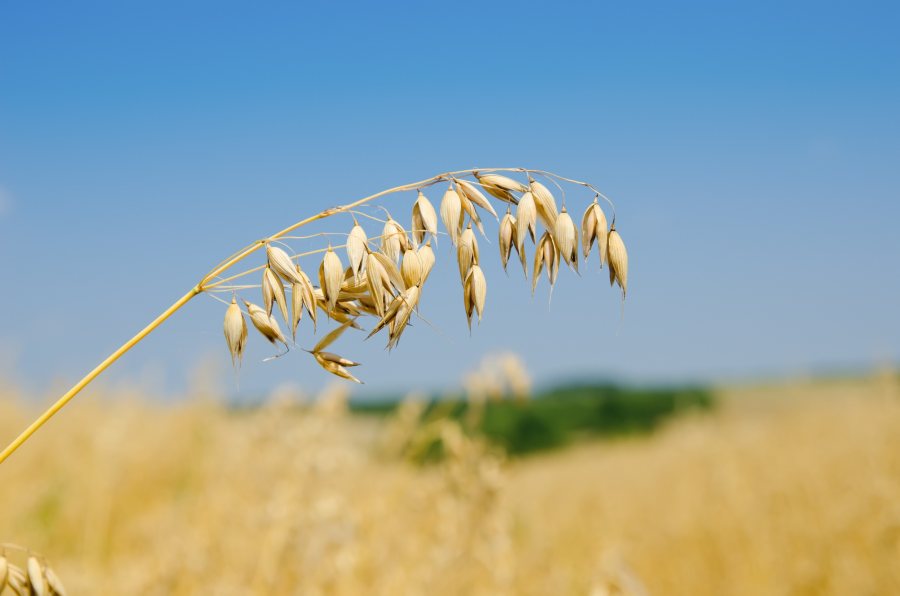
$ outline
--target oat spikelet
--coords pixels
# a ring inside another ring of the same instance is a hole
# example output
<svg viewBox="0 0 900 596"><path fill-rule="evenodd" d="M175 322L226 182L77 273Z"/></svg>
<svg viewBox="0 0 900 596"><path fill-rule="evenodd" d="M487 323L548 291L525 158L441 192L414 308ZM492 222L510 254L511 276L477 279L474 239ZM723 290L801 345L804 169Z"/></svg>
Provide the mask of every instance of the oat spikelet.
<svg viewBox="0 0 900 596"><path fill-rule="evenodd" d="M13 564L8 564L7 585L17 596L29 596L31 593L31 589L28 578L25 571Z"/></svg>
<svg viewBox="0 0 900 596"><path fill-rule="evenodd" d="M281 280L275 274L267 265L264 270L262 285L262 292L264 305L268 314L271 314L273 307L273 303L277 303L284 321L289 324L291 320L288 314L288 307L284 287Z"/></svg>
<svg viewBox="0 0 900 596"><path fill-rule="evenodd" d="M401 225L389 215L383 229L380 248L381 252L393 261L396 262L401 254L409 246L409 241L405 231Z"/></svg>
<svg viewBox="0 0 900 596"><path fill-rule="evenodd" d="M540 274L545 267L548 279L552 288L556 281L558 273L559 259L559 252L550 233L545 231L539 241L535 252L532 285L532 293L534 293Z"/></svg>
<svg viewBox="0 0 900 596"><path fill-rule="evenodd" d="M516 204L517 200L512 193L515 192L523 193L527 191L526 186L512 179L502 175L496 174L481 174L476 171L474 175L485 190L494 197L509 203Z"/></svg>
<svg viewBox="0 0 900 596"><path fill-rule="evenodd" d="M422 281L421 286L426 281L436 261L430 239L424 245L420 246L417 251L422 267Z"/></svg>
<svg viewBox="0 0 900 596"><path fill-rule="evenodd" d="M516 227L517 249L520 254L524 254L524 245L526 236L530 235L533 243L536 237L536 229L537 211L533 193L529 191L524 193L519 201L516 216Z"/></svg>
<svg viewBox="0 0 900 596"><path fill-rule="evenodd" d="M292 285L292 304L293 308L292 321L293 333L295 337L297 326L301 318L300 303L306 310L313 322L314 330L317 328L317 311L313 285L310 279L302 269L298 263L296 267L298 282Z"/></svg>
<svg viewBox="0 0 900 596"><path fill-rule="evenodd" d="M555 229L554 238L561 258L571 267L577 272L578 270L578 234L577 229L571 217L564 206L557 219Z"/></svg>
<svg viewBox="0 0 900 596"><path fill-rule="evenodd" d="M389 348L393 347L399 340L400 336L405 328L413 311L417 306L420 295L420 290L419 286L412 286L404 291L392 300L391 304L387 308L382 318L369 334L367 339L373 336L386 326L390 326L390 333L388 345Z"/></svg>
<svg viewBox="0 0 900 596"><path fill-rule="evenodd" d="M296 283L299 281L294 263L287 253L282 249L267 242L266 250L268 265L277 275L287 283Z"/></svg>
<svg viewBox="0 0 900 596"><path fill-rule="evenodd" d="M432 204L422 192L418 191L417 199L413 206L412 215L412 233L414 241L418 245L422 243L425 237L426 233L431 235L436 238L437 234L437 214Z"/></svg>
<svg viewBox="0 0 900 596"><path fill-rule="evenodd" d="M451 185L444 194L441 202L440 209L441 218L454 246L457 245L459 236L462 219L462 204L460 196Z"/></svg>
<svg viewBox="0 0 900 596"><path fill-rule="evenodd" d="M518 253L517 245L516 230L516 219L511 213L508 209L501 221L499 227L499 239L498 243L499 247L502 265L505 271L512 249L515 247Z"/></svg>
<svg viewBox="0 0 900 596"><path fill-rule="evenodd" d="M467 198L464 194L460 193L460 200L462 208L465 214L469 216L470 220L470 223L474 223L476 227L484 237L485 233L482 220L478 212L475 208L475 204ZM461 234L464 226L464 216L460 220L458 229Z"/></svg>
<svg viewBox="0 0 900 596"><path fill-rule="evenodd" d="M231 303L227 308L224 323L224 333L227 345L231 356L233 367L240 367L248 332L245 320L234 296Z"/></svg>
<svg viewBox="0 0 900 596"><path fill-rule="evenodd" d="M363 261L368 251L368 238L363 228L356 222L347 237L346 249L350 263L350 268L354 277L357 277L363 268Z"/></svg>
<svg viewBox="0 0 900 596"><path fill-rule="evenodd" d="M245 300L243 300L253 325L267 340L274 344L279 341L284 344L287 349L288 346L286 340L276 320L271 316L262 308Z"/></svg>
<svg viewBox="0 0 900 596"><path fill-rule="evenodd" d="M416 251L410 248L404 254L401 266L401 276L404 283L404 289L412 286L421 285L423 273L422 263Z"/></svg>
<svg viewBox="0 0 900 596"><path fill-rule="evenodd" d="M460 191L468 200L489 212L497 219L499 219L496 212L490 203L490 201L482 194L474 184L466 180L460 179L455 180L460 190Z"/></svg>
<svg viewBox="0 0 900 596"><path fill-rule="evenodd" d="M67 593L62 582L52 568L46 566L45 570L45 574L48 586L52 594L56 596L67 596Z"/></svg>
<svg viewBox="0 0 900 596"><path fill-rule="evenodd" d="M379 260L385 271L390 284L398 291L402 291L405 287L401 274L397 266L395 261L389 259L384 255L379 253L375 253L375 258Z"/></svg>
<svg viewBox="0 0 900 596"><path fill-rule="evenodd" d="M464 283L464 301L469 328L471 331L471 322L473 311L477 313L479 323L481 320L485 304L486 294L486 280L482 270L479 265L473 265L468 274Z"/></svg>
<svg viewBox="0 0 900 596"><path fill-rule="evenodd" d="M533 194L538 215L547 230L554 230L558 212L555 200L552 194L547 187L530 177L529 181L532 194Z"/></svg>
<svg viewBox="0 0 900 596"><path fill-rule="evenodd" d="M465 281L471 267L479 262L479 251L477 241L473 232L470 224L460 237L457 250L458 263L461 281Z"/></svg>
<svg viewBox="0 0 900 596"><path fill-rule="evenodd" d="M607 221L604 213L600 207L596 197L593 202L586 210L582 220L582 247L585 260L587 260L595 240L597 242L600 255L600 267L609 260L607 255L608 239Z"/></svg>
<svg viewBox="0 0 900 596"><path fill-rule="evenodd" d="M420 290L419 286L412 286L399 295L400 302L394 319L391 326L388 346L389 350L396 346L411 317L412 313L417 306L420 295Z"/></svg>
<svg viewBox="0 0 900 596"><path fill-rule="evenodd" d="M388 275L384 267L376 256L377 253L368 253L366 261L366 277L370 295L374 304L374 308L379 316L384 316L385 306L385 296L390 287L389 283Z"/></svg>
<svg viewBox="0 0 900 596"><path fill-rule="evenodd" d="M7 560L4 554L0 553L0 593L2 593L6 585L7 578L9 569L9 565Z"/></svg>
<svg viewBox="0 0 900 596"><path fill-rule="evenodd" d="M345 366L324 357L322 353L315 353L314 356L317 362L323 369L332 374L359 384L363 384L363 382L351 374L345 367Z"/></svg>
<svg viewBox="0 0 900 596"><path fill-rule="evenodd" d="M30 556L27 561L27 568L28 578L32 593L36 596L44 596L48 594L48 590L42 566L36 557Z"/></svg>
<svg viewBox="0 0 900 596"><path fill-rule="evenodd" d="M622 289L623 299L625 298L627 291L628 258L626 249L623 240L613 225L609 232L608 241L608 261L610 273L610 285L615 281Z"/></svg>
<svg viewBox="0 0 900 596"><path fill-rule="evenodd" d="M323 290L326 302L328 306L327 312L331 313L334 309L338 299L344 274L344 269L342 264L340 258L330 246L324 256L319 270L320 286Z"/></svg>

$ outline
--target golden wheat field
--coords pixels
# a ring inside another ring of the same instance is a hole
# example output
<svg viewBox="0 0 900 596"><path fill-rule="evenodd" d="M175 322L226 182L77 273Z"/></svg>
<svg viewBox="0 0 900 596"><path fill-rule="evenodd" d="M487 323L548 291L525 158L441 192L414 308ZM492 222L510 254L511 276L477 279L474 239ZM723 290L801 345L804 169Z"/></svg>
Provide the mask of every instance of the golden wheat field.
<svg viewBox="0 0 900 596"><path fill-rule="evenodd" d="M417 431L417 406L412 401L385 422L349 415L343 386L328 390L303 409L284 391L258 409L230 410L205 391L173 406L137 391L96 389L48 426L3 466L0 496L0 541L24 545L47 556L71 594L715 594L900 594L900 387L892 374L862 380L801 382L720 390L721 404L714 412L681 417L649 437L596 442L519 460L508 460L448 420L431 428L442 437L449 456L439 465L414 465L401 455ZM12 389L0 393L0 433L14 435L34 413Z"/></svg>

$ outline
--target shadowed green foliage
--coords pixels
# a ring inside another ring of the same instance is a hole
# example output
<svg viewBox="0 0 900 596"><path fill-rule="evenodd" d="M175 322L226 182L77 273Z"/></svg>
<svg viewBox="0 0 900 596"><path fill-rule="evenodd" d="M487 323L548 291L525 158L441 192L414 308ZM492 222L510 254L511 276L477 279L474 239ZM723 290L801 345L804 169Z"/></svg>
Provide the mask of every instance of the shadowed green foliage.
<svg viewBox="0 0 900 596"><path fill-rule="evenodd" d="M538 393L526 401L503 400L486 402L476 430L512 455L521 455L562 446L581 439L596 437L608 437L650 432L666 419L686 411L711 409L714 405L713 395L707 389L696 387L664 388L633 388L607 384L579 384L562 386ZM437 400L431 402L425 419L448 415L465 422L471 406L463 400ZM395 410L395 402L384 400L375 402L353 404L353 411L362 414L387 414Z"/></svg>

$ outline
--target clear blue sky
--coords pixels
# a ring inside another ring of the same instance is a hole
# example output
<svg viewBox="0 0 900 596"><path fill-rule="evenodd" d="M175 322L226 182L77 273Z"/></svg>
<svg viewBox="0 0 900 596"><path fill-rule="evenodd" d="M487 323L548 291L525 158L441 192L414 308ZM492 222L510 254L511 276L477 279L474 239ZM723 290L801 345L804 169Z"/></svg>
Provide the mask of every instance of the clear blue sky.
<svg viewBox="0 0 900 596"><path fill-rule="evenodd" d="M629 299L621 321L618 299L592 267L581 279L562 271L550 311L543 286L534 300L520 275L503 276L491 246L484 245L489 286L486 321L468 338L454 264L445 243L438 254L443 263L424 298L423 312L439 330L418 324L389 357L378 344L345 337L336 350L363 361L359 373L373 390L452 383L487 351L510 348L520 352L540 382L576 375L655 381L732 378L873 365L900 357L900 14L889 2L487 3L0 2L0 312L0 373L40 391L74 380L196 282L198 276L231 251L311 212L391 186L456 168L525 165L592 181L615 200L632 263ZM201 297L114 368L111 381L164 375L166 389L181 389L199 360L213 358L230 388L219 303ZM264 365L269 348L253 335L240 383L243 393L263 391L289 379L311 388L331 380L301 353ZM384 204L405 218L409 198L395 197Z"/></svg>

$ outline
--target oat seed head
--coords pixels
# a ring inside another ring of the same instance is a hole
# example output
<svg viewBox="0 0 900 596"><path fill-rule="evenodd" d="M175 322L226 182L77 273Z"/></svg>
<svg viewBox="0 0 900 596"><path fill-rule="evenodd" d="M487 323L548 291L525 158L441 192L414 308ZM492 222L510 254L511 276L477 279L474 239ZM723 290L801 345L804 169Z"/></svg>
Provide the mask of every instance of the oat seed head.
<svg viewBox="0 0 900 596"><path fill-rule="evenodd" d="M462 204L460 196L452 186L451 184L444 194L441 202L440 209L441 218L454 246L457 244L462 220Z"/></svg>
<svg viewBox="0 0 900 596"><path fill-rule="evenodd" d="M283 319L286 323L290 324L291 319L288 313L288 306L284 287L281 280L275 274L267 265L264 270L262 285L262 293L264 305L268 314L271 314L273 309L273 303L277 303Z"/></svg>
<svg viewBox="0 0 900 596"><path fill-rule="evenodd" d="M610 272L611 285L614 280L621 287L623 299L625 298L627 291L628 257L624 243L620 235L613 226L609 232L608 241L608 261Z"/></svg>
<svg viewBox="0 0 900 596"><path fill-rule="evenodd" d="M420 257L418 256L417 251L411 248L404 252L401 267L401 276L404 283L404 289L413 286L422 284L423 269Z"/></svg>
<svg viewBox="0 0 900 596"><path fill-rule="evenodd" d="M253 325L267 340L274 344L279 341L284 344L287 349L288 346L286 340L276 320L271 316L262 308L245 300L244 302Z"/></svg>
<svg viewBox="0 0 900 596"><path fill-rule="evenodd" d="M472 203L487 211L497 219L499 219L496 212L490 202L478 189L474 184L462 179L456 179L455 181L463 195Z"/></svg>
<svg viewBox="0 0 900 596"><path fill-rule="evenodd" d="M527 191L526 186L508 177L498 174L481 174L476 171L474 175L485 190L493 196L503 201L514 204L517 202L513 192L523 193Z"/></svg>
<svg viewBox="0 0 900 596"><path fill-rule="evenodd" d="M267 261L270 268L282 279L287 283L295 283L299 281L294 263L287 253L282 249L267 242L266 247Z"/></svg>
<svg viewBox="0 0 900 596"><path fill-rule="evenodd" d="M48 588L46 584L43 567L35 556L30 556L27 561L27 569L28 579L32 593L36 596L44 596L48 594Z"/></svg>
<svg viewBox="0 0 900 596"><path fill-rule="evenodd" d="M324 292L325 300L328 306L327 312L333 311L337 302L344 276L344 269L339 256L330 246L324 256L321 264L319 273L320 281L320 286Z"/></svg>
<svg viewBox="0 0 900 596"><path fill-rule="evenodd" d="M535 200L538 215L547 230L554 230L558 211L554 197L547 187L534 179L530 179L530 188Z"/></svg>
<svg viewBox="0 0 900 596"><path fill-rule="evenodd" d="M516 228L517 248L520 254L524 253L524 245L526 236L530 235L533 243L536 237L536 229L537 211L533 193L529 191L524 193L519 201L516 216Z"/></svg>
<svg viewBox="0 0 900 596"><path fill-rule="evenodd" d="M235 298L233 296L231 304L227 307L224 322L224 333L229 351L231 355L232 363L233 367L239 368L241 364L248 332L245 320Z"/></svg>
<svg viewBox="0 0 900 596"><path fill-rule="evenodd" d="M554 238L561 257L565 262L577 272L579 259L578 254L578 232L572 219L564 206L561 213L558 215L555 228Z"/></svg>
<svg viewBox="0 0 900 596"><path fill-rule="evenodd" d="M431 246L431 242L429 239L425 244L419 247L417 251L422 267L422 285L426 281L436 261L435 255Z"/></svg>
<svg viewBox="0 0 900 596"><path fill-rule="evenodd" d="M437 226L437 214L432 204L420 190L413 206L412 217L412 232L415 243L419 246L423 241L427 233L436 238L438 233Z"/></svg>
<svg viewBox="0 0 900 596"><path fill-rule="evenodd" d="M363 260L368 251L368 239L365 230L356 222L348 235L346 247L351 270L354 277L358 276L363 267Z"/></svg>

